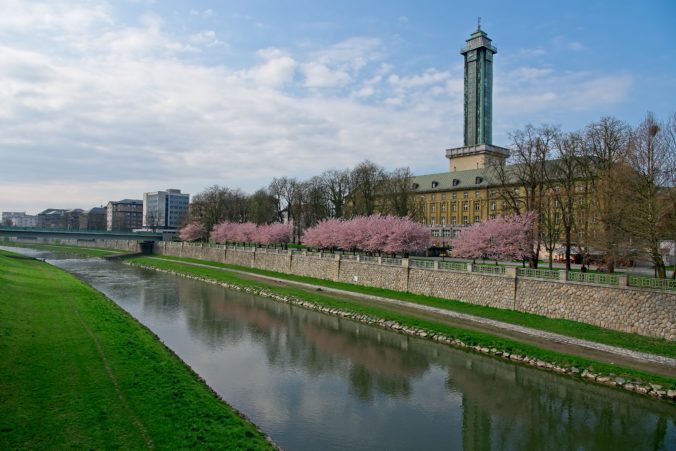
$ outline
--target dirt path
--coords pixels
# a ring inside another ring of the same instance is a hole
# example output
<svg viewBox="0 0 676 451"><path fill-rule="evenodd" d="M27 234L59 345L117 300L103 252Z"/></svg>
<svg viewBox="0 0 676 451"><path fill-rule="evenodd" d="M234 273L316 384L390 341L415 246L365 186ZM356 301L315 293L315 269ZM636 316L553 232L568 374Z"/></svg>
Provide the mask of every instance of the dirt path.
<svg viewBox="0 0 676 451"><path fill-rule="evenodd" d="M533 345L545 349L591 359L606 363L676 378L676 359L622 348L513 324L439 308L383 297L359 293L257 274L244 271L196 263L175 260L175 262L187 265L221 270L237 274L246 279L260 281L279 286L292 286L307 292L315 292L320 291L325 295L337 298L359 300L391 311L404 312L414 317L433 320L456 327L489 333L493 335ZM149 257L158 260L168 260L156 257Z"/></svg>

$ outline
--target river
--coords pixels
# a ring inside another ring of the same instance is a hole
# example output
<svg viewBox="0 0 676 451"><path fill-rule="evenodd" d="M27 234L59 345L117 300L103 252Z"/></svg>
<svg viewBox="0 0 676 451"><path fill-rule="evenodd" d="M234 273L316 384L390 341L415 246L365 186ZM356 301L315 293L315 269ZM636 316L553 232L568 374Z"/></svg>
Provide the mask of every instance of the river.
<svg viewBox="0 0 676 451"><path fill-rule="evenodd" d="M590 450L676 450L676 409L670 404L574 380L519 365L374 328L205 283L94 258L64 258L30 249L6 249L47 258L48 262L66 270L95 287L150 329L230 404L242 412L285 450L376 450L380 449L525 450L581 449Z"/></svg>

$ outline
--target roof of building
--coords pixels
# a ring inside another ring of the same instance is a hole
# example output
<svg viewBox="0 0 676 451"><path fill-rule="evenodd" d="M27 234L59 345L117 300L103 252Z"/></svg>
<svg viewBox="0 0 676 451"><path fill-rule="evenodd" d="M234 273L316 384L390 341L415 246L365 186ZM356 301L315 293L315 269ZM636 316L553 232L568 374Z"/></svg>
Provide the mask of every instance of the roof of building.
<svg viewBox="0 0 676 451"><path fill-rule="evenodd" d="M498 186L502 184L498 178L496 172L489 168L475 169L415 176L411 176L411 181L413 190L419 192L456 190L467 190ZM505 182L510 185L519 183L519 168L523 166L519 164L514 164L505 166ZM549 160L545 163L547 170L552 174L556 173L555 166L559 160ZM585 174L579 173L578 178L584 178Z"/></svg>
<svg viewBox="0 0 676 451"><path fill-rule="evenodd" d="M431 191L468 190L488 187L498 183L490 183L495 180L495 175L491 175L490 168L481 168L475 169L451 172L447 172L424 175L414 176L411 178L412 188L416 191L422 192ZM514 172L507 167L507 174Z"/></svg>
<svg viewBox="0 0 676 451"><path fill-rule="evenodd" d="M115 201L110 201L110 203L117 204L138 204L142 205L143 204L143 200L133 199L121 199L123 200Z"/></svg>
<svg viewBox="0 0 676 451"><path fill-rule="evenodd" d="M94 207L90 209L83 212L86 214L105 214L106 212L106 208L104 207Z"/></svg>

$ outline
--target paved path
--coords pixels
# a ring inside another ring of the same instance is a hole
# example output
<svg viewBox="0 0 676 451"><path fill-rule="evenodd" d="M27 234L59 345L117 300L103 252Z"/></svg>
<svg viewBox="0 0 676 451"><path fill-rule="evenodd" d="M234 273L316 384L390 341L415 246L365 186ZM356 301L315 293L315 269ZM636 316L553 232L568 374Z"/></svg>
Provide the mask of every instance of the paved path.
<svg viewBox="0 0 676 451"><path fill-rule="evenodd" d="M627 349L545 331L444 309L390 298L360 293L301 282L239 270L176 260L172 261L188 265L222 270L247 276L305 288L307 289L367 300L433 314L437 316L458 320L466 323L478 325L485 329L507 332L559 344L569 348L579 348L591 351L595 354L601 353L631 361L662 367L661 373L669 376L676 377L676 359ZM149 257L160 260L168 260L158 257Z"/></svg>

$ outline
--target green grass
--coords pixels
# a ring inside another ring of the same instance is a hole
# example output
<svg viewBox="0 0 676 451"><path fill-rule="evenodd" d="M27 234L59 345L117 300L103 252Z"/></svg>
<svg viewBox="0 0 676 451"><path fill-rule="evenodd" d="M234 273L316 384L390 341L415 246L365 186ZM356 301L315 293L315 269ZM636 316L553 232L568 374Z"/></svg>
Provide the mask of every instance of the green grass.
<svg viewBox="0 0 676 451"><path fill-rule="evenodd" d="M35 249L39 250L50 251L63 254L90 257L100 257L128 252L128 251L116 249L94 248L86 247L72 246L56 244L28 243L5 240L0 242L0 245L6 246Z"/></svg>
<svg viewBox="0 0 676 451"><path fill-rule="evenodd" d="M361 286L345 283L275 272L253 268L195 259L178 257L157 256L156 258L202 264L217 267L240 270L258 274L272 276L282 279L301 282L358 293L378 296L406 301L417 304L426 305L527 327L637 351L661 355L676 359L676 343L663 339L654 338L607 329L584 323L562 319L553 319L538 315L471 304L463 302L428 296L379 288Z"/></svg>
<svg viewBox="0 0 676 451"><path fill-rule="evenodd" d="M203 448L234 448L269 449L270 445L258 430L224 403L180 360L151 333L104 296L65 272L39 261L0 251L0 429L0 449L136 449L153 447L168 449Z"/></svg>
<svg viewBox="0 0 676 451"><path fill-rule="evenodd" d="M256 280L251 280L235 273L209 268L186 265L181 262L165 258L161 259L145 257L136 257L130 260L136 263L166 270L170 270L202 277L217 281L256 289L306 300L325 306L337 308L359 314L366 314L374 317L397 321L403 325L423 328L430 331L457 338L470 345L477 345L496 348L508 352L537 358L569 367L588 368L596 373L613 374L627 378L659 383L669 387L676 386L676 378L672 378L598 362L588 359L543 349L531 345L481 332L470 331L398 311L396 307L391 308L309 291L290 286L281 287Z"/></svg>

